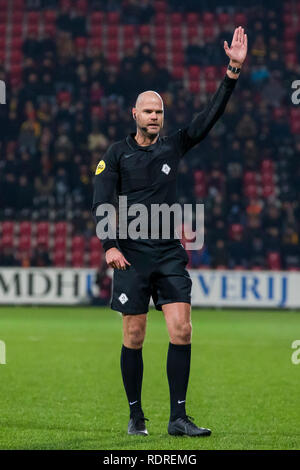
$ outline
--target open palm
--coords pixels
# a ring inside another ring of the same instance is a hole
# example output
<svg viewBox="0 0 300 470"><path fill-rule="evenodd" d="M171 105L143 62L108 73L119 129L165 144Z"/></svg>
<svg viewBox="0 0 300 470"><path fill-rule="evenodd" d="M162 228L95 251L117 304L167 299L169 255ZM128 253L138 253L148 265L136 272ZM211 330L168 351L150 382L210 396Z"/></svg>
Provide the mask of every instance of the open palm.
<svg viewBox="0 0 300 470"><path fill-rule="evenodd" d="M227 41L224 41L224 49L228 57L232 60L241 64L243 63L246 57L247 53L247 34L244 33L244 28L240 27L235 29L232 41L230 48L229 49Z"/></svg>

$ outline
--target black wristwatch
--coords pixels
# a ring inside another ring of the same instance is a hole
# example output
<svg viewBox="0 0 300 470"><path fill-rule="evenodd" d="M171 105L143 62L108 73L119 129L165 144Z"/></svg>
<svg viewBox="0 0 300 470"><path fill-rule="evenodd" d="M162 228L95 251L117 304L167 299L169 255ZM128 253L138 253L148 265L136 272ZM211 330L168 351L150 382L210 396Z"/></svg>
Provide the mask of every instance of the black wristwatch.
<svg viewBox="0 0 300 470"><path fill-rule="evenodd" d="M242 68L232 67L229 63L227 69L233 73L236 74L240 73L241 69Z"/></svg>

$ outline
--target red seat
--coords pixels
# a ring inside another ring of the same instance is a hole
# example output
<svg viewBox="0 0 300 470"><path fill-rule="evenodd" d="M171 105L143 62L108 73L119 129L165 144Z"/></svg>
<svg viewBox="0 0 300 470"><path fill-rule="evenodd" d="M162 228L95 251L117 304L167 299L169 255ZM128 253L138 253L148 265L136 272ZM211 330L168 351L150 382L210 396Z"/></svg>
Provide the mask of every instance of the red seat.
<svg viewBox="0 0 300 470"><path fill-rule="evenodd" d="M27 24L38 24L40 17L40 13L35 11L30 11L27 15Z"/></svg>
<svg viewBox="0 0 300 470"><path fill-rule="evenodd" d="M155 37L156 44L161 40L166 41L166 28L163 26L156 26L155 31L154 37Z"/></svg>
<svg viewBox="0 0 300 470"><path fill-rule="evenodd" d="M38 222L36 228L36 232L38 237L41 236L49 237L49 222Z"/></svg>
<svg viewBox="0 0 300 470"><path fill-rule="evenodd" d="M93 48L98 49L102 49L103 41L102 43L102 38L100 37L92 37L90 40L90 46Z"/></svg>
<svg viewBox="0 0 300 470"><path fill-rule="evenodd" d="M107 42L107 51L110 53L117 53L117 52L119 49L119 43L118 39L109 39Z"/></svg>
<svg viewBox="0 0 300 470"><path fill-rule="evenodd" d="M201 170L196 170L194 173L194 180L196 184L199 183L204 183L205 181L205 172Z"/></svg>
<svg viewBox="0 0 300 470"><path fill-rule="evenodd" d="M199 93L200 89L200 82L197 80L193 80L189 82L189 91L192 93Z"/></svg>
<svg viewBox="0 0 300 470"><path fill-rule="evenodd" d="M273 172L263 172L261 176L263 186L268 185L273 185L274 180L274 176Z"/></svg>
<svg viewBox="0 0 300 470"><path fill-rule="evenodd" d="M18 23L19 24L13 24L12 27L12 36L16 37L17 35L18 37L22 36L23 29L23 25Z"/></svg>
<svg viewBox="0 0 300 470"><path fill-rule="evenodd" d="M12 15L12 19L11 17L12 23L12 25L15 26L16 24L20 24L22 23L24 18L24 14L23 11L14 10L13 8Z"/></svg>
<svg viewBox="0 0 300 470"><path fill-rule="evenodd" d="M132 25L124 25L123 28L123 38L134 37L135 37L136 33L135 27Z"/></svg>
<svg viewBox="0 0 300 470"><path fill-rule="evenodd" d="M12 236L14 233L15 227L15 223L12 221L4 221L2 224L2 236L6 236L8 235Z"/></svg>
<svg viewBox="0 0 300 470"><path fill-rule="evenodd" d="M98 268L102 265L103 259L103 253L98 251L91 251L89 257L89 266L94 268Z"/></svg>
<svg viewBox="0 0 300 470"><path fill-rule="evenodd" d="M23 10L24 8L24 0L14 0L14 10Z"/></svg>
<svg viewBox="0 0 300 470"><path fill-rule="evenodd" d="M246 171L244 175L244 181L245 185L251 184L255 184L256 182L256 173L253 171Z"/></svg>
<svg viewBox="0 0 300 470"><path fill-rule="evenodd" d="M215 93L215 92L217 88L217 84L216 80L207 80L205 83L205 89L206 93L211 93L209 94Z"/></svg>
<svg viewBox="0 0 300 470"><path fill-rule="evenodd" d="M140 25L138 29L140 37L141 36L150 38L151 34L151 29L149 25Z"/></svg>
<svg viewBox="0 0 300 470"><path fill-rule="evenodd" d="M273 161L268 159L264 159L261 164L261 167L262 171L267 170L273 171L274 166Z"/></svg>
<svg viewBox="0 0 300 470"><path fill-rule="evenodd" d="M22 221L24 222L20 222L19 227L19 236L29 236L31 235L32 227L31 222L27 221Z"/></svg>
<svg viewBox="0 0 300 470"><path fill-rule="evenodd" d="M108 39L117 39L119 34L119 27L115 25L109 25L106 32Z"/></svg>
<svg viewBox="0 0 300 470"><path fill-rule="evenodd" d="M180 26L180 30L182 25L184 21L184 18L182 14L177 12L171 14L171 22L172 26Z"/></svg>
<svg viewBox="0 0 300 470"><path fill-rule="evenodd" d="M1 246L4 247L8 247L12 248L14 244L14 238L12 234L2 235Z"/></svg>
<svg viewBox="0 0 300 470"><path fill-rule="evenodd" d="M83 251L85 247L85 238L81 236L74 236L72 239L72 251L77 251L81 250Z"/></svg>
<svg viewBox="0 0 300 470"><path fill-rule="evenodd" d="M65 251L54 251L53 259L53 263L55 267L65 267L66 265L66 255Z"/></svg>
<svg viewBox="0 0 300 470"><path fill-rule="evenodd" d="M11 43L11 50L21 50L23 44L23 40L22 37L13 37Z"/></svg>
<svg viewBox="0 0 300 470"><path fill-rule="evenodd" d="M44 23L54 23L56 20L56 11L54 10L45 10L44 13Z"/></svg>
<svg viewBox="0 0 300 470"><path fill-rule="evenodd" d="M198 25L189 26L187 30L188 41L190 42L193 38L198 36L198 34L199 30Z"/></svg>
<svg viewBox="0 0 300 470"><path fill-rule="evenodd" d="M117 51L109 51L109 53L107 55L108 62L113 65L118 66L119 62L119 52Z"/></svg>
<svg viewBox="0 0 300 470"><path fill-rule="evenodd" d="M215 66L206 66L208 67L204 67L204 76L206 80L216 80L216 79L218 76L218 68Z"/></svg>
<svg viewBox="0 0 300 470"><path fill-rule="evenodd" d="M155 24L158 25L165 25L167 20L167 16L166 13L162 12L155 14Z"/></svg>
<svg viewBox="0 0 300 470"><path fill-rule="evenodd" d="M166 12L167 8L167 5L165 1L161 0L157 0L154 4L154 7L157 13Z"/></svg>
<svg viewBox="0 0 300 470"><path fill-rule="evenodd" d="M206 184L204 183L199 183L195 185L195 194L197 198L204 198L206 195Z"/></svg>
<svg viewBox="0 0 300 470"><path fill-rule="evenodd" d="M117 25L119 23L120 19L120 13L116 11L112 11L107 13L107 22L108 24Z"/></svg>
<svg viewBox="0 0 300 470"><path fill-rule="evenodd" d="M206 38L213 38L215 34L214 31L214 27L212 26L205 26L203 32L203 36Z"/></svg>
<svg viewBox="0 0 300 470"><path fill-rule="evenodd" d="M217 15L217 17L219 25L223 26L227 25L230 21L230 15L227 13L221 13Z"/></svg>
<svg viewBox="0 0 300 470"><path fill-rule="evenodd" d="M26 251L30 250L31 246L31 239L30 237L26 235L23 235L19 237L18 242L18 247L19 251Z"/></svg>
<svg viewBox="0 0 300 470"><path fill-rule="evenodd" d="M66 222L56 222L54 228L54 232L55 236L65 236L67 235L68 227Z"/></svg>
<svg viewBox="0 0 300 470"><path fill-rule="evenodd" d="M37 23L33 23L35 24L29 24L27 27L27 33L29 34L33 34L37 35L39 30L39 24Z"/></svg>
<svg viewBox="0 0 300 470"><path fill-rule="evenodd" d="M271 196L275 193L275 188L273 184L270 184L263 186L262 190L262 194L264 198L267 198Z"/></svg>
<svg viewBox="0 0 300 470"><path fill-rule="evenodd" d="M171 33L172 41L174 41L174 39L180 39L182 42L182 30L181 26L172 26Z"/></svg>
<svg viewBox="0 0 300 470"><path fill-rule="evenodd" d="M251 199L252 198L257 198L258 194L258 189L256 185L252 184L248 185L247 184L244 188L244 192L246 197Z"/></svg>
<svg viewBox="0 0 300 470"><path fill-rule="evenodd" d="M234 22L237 28L239 26L245 27L247 24L247 16L243 13L236 13L234 16Z"/></svg>
<svg viewBox="0 0 300 470"><path fill-rule="evenodd" d="M83 267L84 265L84 252L82 251L74 251L73 253L72 251L71 261L71 265L74 267Z"/></svg>
<svg viewBox="0 0 300 470"><path fill-rule="evenodd" d="M97 236L94 236L90 238L89 245L89 249L90 251L94 251L99 250L97 251L102 251L102 245L100 241Z"/></svg>
<svg viewBox="0 0 300 470"><path fill-rule="evenodd" d="M200 78L201 70L200 66L197 65L193 65L188 67L189 78L191 81L195 80L199 80Z"/></svg>
<svg viewBox="0 0 300 470"><path fill-rule="evenodd" d="M90 22L91 20L91 25L98 24L104 24L104 16L105 18L104 12L100 11L95 11L91 13Z"/></svg>
<svg viewBox="0 0 300 470"><path fill-rule="evenodd" d="M199 18L198 13L192 12L190 12L186 14L186 21L188 26L198 26L199 22Z"/></svg>
<svg viewBox="0 0 300 470"><path fill-rule="evenodd" d="M41 246L45 248L48 248L49 244L49 239L48 237L43 235L39 235L36 240L36 242L37 246L41 247Z"/></svg>
<svg viewBox="0 0 300 470"><path fill-rule="evenodd" d="M215 23L215 17L213 13L209 12L204 12L202 16L202 20L204 25L204 27L211 26L213 26Z"/></svg>
<svg viewBox="0 0 300 470"><path fill-rule="evenodd" d="M178 65L173 67L172 76L177 80L182 80L184 76L184 72L185 70L184 66L180 65Z"/></svg>
<svg viewBox="0 0 300 470"><path fill-rule="evenodd" d="M156 40L156 44L155 49L159 52L166 52L166 40L161 38L157 39Z"/></svg>
<svg viewBox="0 0 300 470"><path fill-rule="evenodd" d="M54 238L54 247L55 251L65 251L66 249L66 237L62 236L59 236Z"/></svg>
<svg viewBox="0 0 300 470"><path fill-rule="evenodd" d="M281 262L280 253L276 252L269 252L267 256L267 261L268 269L273 270L280 270L281 268Z"/></svg>
<svg viewBox="0 0 300 470"><path fill-rule="evenodd" d="M75 40L75 45L77 49L80 49L85 50L87 46L87 38L85 37L77 37Z"/></svg>
<svg viewBox="0 0 300 470"><path fill-rule="evenodd" d="M295 40L288 40L284 42L284 49L286 53L297 53L297 45Z"/></svg>
<svg viewBox="0 0 300 470"><path fill-rule="evenodd" d="M123 48L124 50L133 49L135 48L135 39L132 37L130 37L123 40Z"/></svg>
<svg viewBox="0 0 300 470"><path fill-rule="evenodd" d="M54 23L55 24L49 23L47 23L44 27L44 29L45 33L51 36L54 36L56 32L56 24Z"/></svg>
<svg viewBox="0 0 300 470"><path fill-rule="evenodd" d="M229 227L229 235L230 239L234 239L234 238L236 234L240 234L242 233L244 229L242 225L237 223L235 224L231 224Z"/></svg>
<svg viewBox="0 0 300 470"><path fill-rule="evenodd" d="M22 51L18 50L15 50L11 52L10 61L10 63L16 65L14 64L19 64L21 63L23 58L23 54Z"/></svg>

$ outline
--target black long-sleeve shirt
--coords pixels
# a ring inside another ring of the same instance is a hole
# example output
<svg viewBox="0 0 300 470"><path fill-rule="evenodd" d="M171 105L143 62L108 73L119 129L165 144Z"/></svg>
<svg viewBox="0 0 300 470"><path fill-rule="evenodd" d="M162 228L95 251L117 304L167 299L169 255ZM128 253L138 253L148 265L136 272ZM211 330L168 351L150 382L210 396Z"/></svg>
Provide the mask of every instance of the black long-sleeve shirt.
<svg viewBox="0 0 300 470"><path fill-rule="evenodd" d="M127 207L137 203L144 204L149 210L152 204L161 204L166 203L169 207L177 201L176 181L178 165L181 157L193 147L206 137L212 127L223 113L227 103L236 84L237 80L231 78L226 74L218 89L204 109L192 121L189 125L166 137L159 137L155 144L140 147L134 138L134 134L130 134L124 139L111 145L97 167L94 185L94 194L92 210L97 223L106 216L97 216L96 211L99 205L106 203L112 204L116 207L118 196L127 196ZM105 251L113 247L117 247L116 239L110 237L101 240Z"/></svg>

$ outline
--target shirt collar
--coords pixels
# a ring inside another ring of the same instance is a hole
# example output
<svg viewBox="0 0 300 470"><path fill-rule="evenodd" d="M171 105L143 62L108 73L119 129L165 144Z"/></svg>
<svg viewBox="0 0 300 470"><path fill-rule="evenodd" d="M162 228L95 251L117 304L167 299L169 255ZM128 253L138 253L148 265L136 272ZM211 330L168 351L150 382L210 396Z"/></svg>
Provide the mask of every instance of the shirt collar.
<svg viewBox="0 0 300 470"><path fill-rule="evenodd" d="M126 141L129 146L132 150L136 150L151 151L155 150L157 147L157 146L161 144L161 140L160 136L158 136L158 140L155 143L148 146L141 146L137 143L135 139L134 140L135 133L131 133L126 137Z"/></svg>

